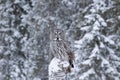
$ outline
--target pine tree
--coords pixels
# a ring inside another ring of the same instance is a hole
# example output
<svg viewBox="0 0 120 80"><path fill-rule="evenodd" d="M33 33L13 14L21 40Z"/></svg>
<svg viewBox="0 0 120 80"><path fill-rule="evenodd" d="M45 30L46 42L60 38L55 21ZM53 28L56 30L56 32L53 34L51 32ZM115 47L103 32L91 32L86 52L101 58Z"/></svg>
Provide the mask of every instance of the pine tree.
<svg viewBox="0 0 120 80"><path fill-rule="evenodd" d="M78 79L83 80L119 80L120 78L120 74L117 68L118 68L120 57L116 53L120 51L116 51L117 47L119 47L116 42L115 39L114 41L115 37L118 38L118 37L116 33L114 34L112 33L109 31L110 29L114 31L115 28L113 28L111 29L109 24L110 16L113 16L117 14L111 15L111 13L109 17L107 17L108 19L105 18L105 13L113 8L113 2L109 0L107 1L105 0L101 1L93 0L93 3L90 5L83 11L84 15L84 22L85 24L80 29L85 32L84 36L78 41L75 43L79 44L75 46L79 49L76 52L78 57L76 61L77 61L76 64L79 63L78 66L78 73L77 75L79 76ZM114 36L114 40L112 37ZM118 28L118 26L115 27ZM113 24L115 24L114 22ZM112 25L111 27L113 27Z"/></svg>
<svg viewBox="0 0 120 80"><path fill-rule="evenodd" d="M2 57L0 60L2 64L0 67L1 67L1 71L0 71L2 75L3 76L0 76L2 80L9 80L24 79L26 78L26 74L24 72L24 61L26 58L26 54L24 50L23 52L23 43L24 45L29 37L29 32L27 30L27 26L22 26L21 23L22 23L21 21L21 17L23 14L27 14L26 10L24 10L24 8L22 6L28 5L27 1L10 0L7 1L1 0L0 4L1 10L0 12L1 16L0 15L1 20L0 22L1 22L0 26L1 44L2 49L1 53Z"/></svg>

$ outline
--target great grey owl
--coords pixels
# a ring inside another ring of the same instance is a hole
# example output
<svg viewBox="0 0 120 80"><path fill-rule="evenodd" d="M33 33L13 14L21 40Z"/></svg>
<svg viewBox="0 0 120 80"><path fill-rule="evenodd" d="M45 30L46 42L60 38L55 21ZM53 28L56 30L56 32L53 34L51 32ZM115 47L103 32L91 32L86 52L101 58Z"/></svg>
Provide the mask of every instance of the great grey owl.
<svg viewBox="0 0 120 80"><path fill-rule="evenodd" d="M74 57L74 55L70 48L69 44L65 36L65 32L63 30L59 29L55 29L51 31L50 36L50 50L54 57L58 57L56 58L63 60L67 60L68 61L70 65L68 69L68 72L71 72L71 66L73 68L74 67L73 63Z"/></svg>

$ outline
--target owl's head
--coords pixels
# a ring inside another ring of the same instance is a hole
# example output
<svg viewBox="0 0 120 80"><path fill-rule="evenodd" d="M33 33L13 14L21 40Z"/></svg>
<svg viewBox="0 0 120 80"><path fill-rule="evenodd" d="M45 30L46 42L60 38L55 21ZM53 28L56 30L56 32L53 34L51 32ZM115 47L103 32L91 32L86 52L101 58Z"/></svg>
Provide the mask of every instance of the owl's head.
<svg viewBox="0 0 120 80"><path fill-rule="evenodd" d="M65 39L65 34L63 30L59 29L55 29L52 31L52 35L50 36L52 36L52 40L56 41L60 41Z"/></svg>

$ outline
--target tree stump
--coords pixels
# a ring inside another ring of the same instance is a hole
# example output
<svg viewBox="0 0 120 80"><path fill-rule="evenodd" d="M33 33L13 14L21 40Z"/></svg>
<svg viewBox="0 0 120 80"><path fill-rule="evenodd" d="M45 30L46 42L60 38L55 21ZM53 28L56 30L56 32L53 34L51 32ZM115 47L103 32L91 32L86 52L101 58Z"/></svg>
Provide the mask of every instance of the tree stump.
<svg viewBox="0 0 120 80"><path fill-rule="evenodd" d="M67 78L67 72L65 71L65 67L66 69L69 65L70 64L66 61L61 60L55 57L51 60L51 61L49 65L49 80L66 80Z"/></svg>

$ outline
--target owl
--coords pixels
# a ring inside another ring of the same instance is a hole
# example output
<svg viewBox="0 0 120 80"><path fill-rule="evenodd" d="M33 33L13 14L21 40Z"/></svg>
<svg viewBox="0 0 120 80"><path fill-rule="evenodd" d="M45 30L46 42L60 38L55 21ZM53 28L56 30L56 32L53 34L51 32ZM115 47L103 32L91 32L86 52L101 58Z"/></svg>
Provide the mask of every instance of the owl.
<svg viewBox="0 0 120 80"><path fill-rule="evenodd" d="M50 36L50 50L53 56L61 60L65 60L69 62L70 65L68 69L68 72L71 72L71 66L73 68L74 67L73 63L74 57L74 55L70 48L70 46L66 38L65 33L63 30L59 29L55 29L51 31Z"/></svg>

